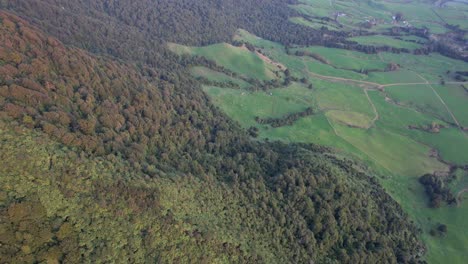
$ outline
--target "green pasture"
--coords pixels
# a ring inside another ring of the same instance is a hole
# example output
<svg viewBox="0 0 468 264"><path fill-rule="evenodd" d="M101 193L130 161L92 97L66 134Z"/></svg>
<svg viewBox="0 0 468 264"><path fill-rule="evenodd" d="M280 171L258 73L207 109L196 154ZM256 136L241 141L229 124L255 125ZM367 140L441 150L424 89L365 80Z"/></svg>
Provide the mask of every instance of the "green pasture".
<svg viewBox="0 0 468 264"><path fill-rule="evenodd" d="M454 164L461 165L468 164L468 134L464 132L457 128L444 128L446 129L441 129L439 133L421 133L416 139L426 143L427 144L432 146L438 150L441 157L444 160Z"/></svg>
<svg viewBox="0 0 468 264"><path fill-rule="evenodd" d="M216 44L204 47L189 47L176 44L169 44L169 48L176 53L183 54L202 56L214 61L219 65L245 76L262 80L268 80L276 78L274 72L279 70L275 66L264 62L258 55L244 48L234 46L224 43L220 44Z"/></svg>
<svg viewBox="0 0 468 264"><path fill-rule="evenodd" d="M444 85L433 85L433 87L446 104L460 124L460 125L464 127L468 127L468 102L467 104L468 96L468 91L465 90L461 84L455 84L451 85L448 84ZM465 83L465 87L468 87L468 83Z"/></svg>
<svg viewBox="0 0 468 264"><path fill-rule="evenodd" d="M468 134L466 137L463 132L447 123L433 116L406 106L398 106L384 100L383 96L375 92L368 92L380 115L380 119L377 123L377 127L381 127L406 136L425 145L429 146L438 150L442 159L448 162L456 164L464 164L468 163L468 152L464 150L468 149ZM441 129L439 133L431 133L418 130L411 130L407 127L411 125L418 126L426 126L432 124L433 122L442 124L448 128Z"/></svg>
<svg viewBox="0 0 468 264"><path fill-rule="evenodd" d="M239 29L236 33L233 39L235 40L242 41L249 43L257 47L264 49L275 49L280 50L284 52L284 48L281 44L263 39L259 37L252 34L245 30Z"/></svg>
<svg viewBox="0 0 468 264"><path fill-rule="evenodd" d="M316 19L306 19L303 17L293 17L288 20L294 23L310 27L314 29L320 30L321 28L325 26L327 29L332 30L336 30L338 29L336 25L329 23L323 22Z"/></svg>
<svg viewBox="0 0 468 264"><path fill-rule="evenodd" d="M255 120L255 117L267 118L270 117L278 118L290 113L303 111L307 108L315 105L313 97L307 94L307 89L297 84L293 84L289 87L284 89L274 89L267 92L260 91L258 92L251 92L243 90L229 89L209 86L205 86L204 90L210 97L215 105L217 105L232 118L244 127L258 126Z"/></svg>
<svg viewBox="0 0 468 264"><path fill-rule="evenodd" d="M450 182L449 186L453 193L458 194L463 190L467 189L468 187L468 172L461 169L459 169L455 172L455 176L454 179ZM459 198L463 199L460 201L463 203L468 203L466 199L467 197L468 199L468 193L464 192L464 194Z"/></svg>
<svg viewBox="0 0 468 264"><path fill-rule="evenodd" d="M380 166L396 174L411 177L418 176L438 170L444 170L445 165L429 157L429 148L409 138L393 132L378 128L373 128L366 130L352 128L337 123L334 125L337 130L339 135L354 146L358 148L368 156L373 158Z"/></svg>
<svg viewBox="0 0 468 264"><path fill-rule="evenodd" d="M461 206L445 206L435 209L427 207L428 202L421 184L417 180L417 178L394 175L382 180L383 185L409 214L418 226L422 228L422 238L427 248L426 259L429 263L465 263L468 253L465 249L468 242L468 224L466 220L468 216L468 202L464 201ZM429 232L431 229L436 228L440 224L446 224L448 231L446 235L439 237L430 236Z"/></svg>
<svg viewBox="0 0 468 264"><path fill-rule="evenodd" d="M229 116L245 128L252 126L259 128L259 139L322 144L334 148L340 153L351 156L366 163L379 177L383 185L401 205L423 231L422 238L428 248L427 259L429 263L461 263L467 256L463 246L468 244L467 224L468 202L463 202L459 207L447 206L437 209L430 209L423 187L418 181L419 176L436 171L448 171L448 166L431 155L431 150L436 149L443 160L455 164L468 164L468 137L458 128L453 126L453 119L447 107L462 125L468 124L467 93L460 84L452 84L453 80L448 72L462 71L467 69L466 63L435 54L420 56L404 53L399 54L389 53L372 54L321 47L298 47L290 51L305 50L319 55L328 61L328 65L312 58L287 55L282 45L261 39L240 29L234 38L254 44L269 58L286 66L294 77L306 77L314 89L308 89L306 85L294 82L287 87L255 92L244 89L231 89L208 86L203 88L214 104L218 106ZM275 128L257 123L254 117L275 118L302 111L308 107L313 107L317 114L301 118L291 125ZM231 77L203 68L198 67L191 70L194 75L218 81L228 81ZM355 72L361 69L384 69L388 63L400 64L400 69L392 72L371 72L367 75ZM447 126L436 133L407 128L411 125L420 127L429 125L433 122ZM444 237L431 237L428 232L440 223L447 224L448 232ZM468 181L467 176L461 173L452 184L452 190L462 190ZM358 84L350 80L362 80L382 85L382 91L368 90L366 95L365 88L374 89L377 85L364 83ZM232 55L228 54L229 60L218 58L217 64L234 67ZM253 68L265 68L263 60L254 62ZM319 76L338 77L342 79L327 80ZM210 46L205 49L213 53L217 51ZM257 79L261 80L266 75L262 72ZM198 49L196 54L202 54L203 47ZM446 85L440 85L441 78L445 80ZM237 73L242 69L231 68ZM377 2L386 6L388 2ZM419 40L410 36L406 39Z"/></svg>
<svg viewBox="0 0 468 264"><path fill-rule="evenodd" d="M318 54L329 62L334 67L342 69L359 70L363 69L368 70L385 70L387 63L383 62L376 54L367 54L359 52L345 50L341 49L329 48L318 46L313 46L311 47L294 49L300 51L305 51L309 52L313 54Z"/></svg>
<svg viewBox="0 0 468 264"><path fill-rule="evenodd" d="M416 49L421 47L421 45L416 43L406 41L397 39L390 36L378 35L373 35L369 36L364 36L349 38L349 40L358 42L359 44L371 46L388 46L396 48L403 48L413 50L411 49Z"/></svg>
<svg viewBox="0 0 468 264"><path fill-rule="evenodd" d="M332 10L328 8L317 7L309 5L303 4L299 4L297 5L292 5L291 7L300 13L304 15L315 17L329 17L331 14Z"/></svg>
<svg viewBox="0 0 468 264"><path fill-rule="evenodd" d="M437 96L433 91L430 85L405 85L401 86L397 86L387 87L385 90L389 96L397 102L404 105L409 106L417 110L431 115L440 119L442 119L448 122L453 122L452 118L447 110L443 104Z"/></svg>
<svg viewBox="0 0 468 264"><path fill-rule="evenodd" d="M303 71L309 71L309 72L321 75L338 77L356 80L363 80L368 77L364 74L358 73L354 71L334 68L332 65L328 65L316 60L309 57L301 57L303 65Z"/></svg>
<svg viewBox="0 0 468 264"><path fill-rule="evenodd" d="M365 94L362 88L361 88L340 83L336 83L319 80L314 80L315 89L314 90L314 96L320 109L324 111L331 110L335 110L348 111L360 113L372 118L375 116L370 103Z"/></svg>
<svg viewBox="0 0 468 264"><path fill-rule="evenodd" d="M360 128L367 129L371 127L373 123L372 124L372 119L368 116L357 112L347 111L335 110L331 110L326 113L327 117L334 122L345 125L355 128Z"/></svg>
<svg viewBox="0 0 468 264"><path fill-rule="evenodd" d="M380 57L387 62L392 62L400 65L402 70L417 73L425 79L432 83L439 83L441 77L444 77L446 81L456 81L454 80L447 79L447 71L453 72L458 71L466 71L468 67L466 63L462 61L449 58L436 53L432 53L428 55L399 54L389 53L379 53ZM423 82L425 81L421 78L413 77L412 81Z"/></svg>
<svg viewBox="0 0 468 264"><path fill-rule="evenodd" d="M422 43L426 43L428 40L424 38L412 35L408 35L404 36L399 37L403 40L413 42Z"/></svg>

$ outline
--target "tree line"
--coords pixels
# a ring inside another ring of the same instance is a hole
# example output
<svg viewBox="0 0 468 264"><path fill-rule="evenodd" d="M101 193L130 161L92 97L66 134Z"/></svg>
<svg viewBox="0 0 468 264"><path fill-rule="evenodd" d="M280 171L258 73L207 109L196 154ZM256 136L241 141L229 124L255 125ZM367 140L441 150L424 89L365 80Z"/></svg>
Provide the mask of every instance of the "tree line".
<svg viewBox="0 0 468 264"><path fill-rule="evenodd" d="M255 117L255 121L259 124L266 124L270 125L274 128L285 126L289 126L291 125L299 119L303 117L309 116L314 114L314 111L310 106L303 111L294 113L291 113L279 118L266 118L266 119L258 117L259 116Z"/></svg>

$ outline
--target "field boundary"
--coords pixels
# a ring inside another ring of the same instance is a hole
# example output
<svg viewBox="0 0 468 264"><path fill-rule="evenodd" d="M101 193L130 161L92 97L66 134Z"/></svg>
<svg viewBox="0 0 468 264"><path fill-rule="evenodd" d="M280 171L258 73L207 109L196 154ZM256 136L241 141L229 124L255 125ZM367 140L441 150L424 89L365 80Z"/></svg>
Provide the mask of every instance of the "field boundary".
<svg viewBox="0 0 468 264"><path fill-rule="evenodd" d="M416 75L427 83L434 93L435 94L451 116L454 121L464 136L467 137L467 136L463 128L458 121L450 109L441 97L433 87L424 77L419 74L415 72Z"/></svg>

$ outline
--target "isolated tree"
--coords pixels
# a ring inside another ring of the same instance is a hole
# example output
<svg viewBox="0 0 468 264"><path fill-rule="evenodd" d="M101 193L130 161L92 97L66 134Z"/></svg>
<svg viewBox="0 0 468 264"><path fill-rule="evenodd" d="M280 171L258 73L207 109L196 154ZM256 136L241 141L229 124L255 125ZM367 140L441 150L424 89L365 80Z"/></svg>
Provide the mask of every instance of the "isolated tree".
<svg viewBox="0 0 468 264"><path fill-rule="evenodd" d="M402 21L404 18L402 13L401 12L397 12L395 15L395 20L398 22Z"/></svg>

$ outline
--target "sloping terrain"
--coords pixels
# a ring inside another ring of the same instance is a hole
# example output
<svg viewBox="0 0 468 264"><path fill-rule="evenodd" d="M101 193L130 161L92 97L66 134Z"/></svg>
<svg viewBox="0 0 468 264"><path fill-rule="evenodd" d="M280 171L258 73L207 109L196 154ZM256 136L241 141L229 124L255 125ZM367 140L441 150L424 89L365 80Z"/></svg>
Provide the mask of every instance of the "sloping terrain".
<svg viewBox="0 0 468 264"><path fill-rule="evenodd" d="M450 58L434 52L426 55L391 52L381 52L374 54L318 46L289 48L240 30L233 40L237 45L248 46L252 54L264 54L269 60L285 66L284 78L268 84L248 80L252 86L233 85L219 79L215 81L213 72L203 75L204 90L216 105L232 118L240 123L252 136L262 140L276 140L319 144L331 147L362 160L372 168L385 188L403 207L418 224L423 231L422 236L428 246L427 260L431 263L439 263L446 260L452 263L462 263L468 255L464 247L468 242L467 233L459 231L468 229L466 218L468 211L456 205L467 201L457 201L456 194L467 186L464 174L457 175L457 170L466 171L468 162L467 156L468 140L463 122L468 105L464 73L467 68L466 62ZM239 68L231 72L224 69L232 62L214 58L211 64L199 59L200 64L194 64L231 77L229 81L234 83L244 80ZM193 56L204 56L213 46L191 48ZM434 231L440 225L444 231L440 234ZM311 114L303 114L306 109L312 109ZM188 47L179 46L180 51ZM447 186L454 186L453 191Z"/></svg>
<svg viewBox="0 0 468 264"><path fill-rule="evenodd" d="M0 176L1 262L22 261L32 263L43 261L77 263L84 260L94 262L155 262L168 263L193 261L210 263L223 262L305 263L311 260L321 263L355 262L418 262L424 250L417 237L417 231L400 207L364 169L350 160L336 155L326 148L308 144L262 143L250 140L242 130L210 104L197 83L191 77L176 73L169 78L158 73L158 68L96 56L76 48L66 47L59 41L42 33L20 18L2 11L0 15L0 79L1 157Z"/></svg>

